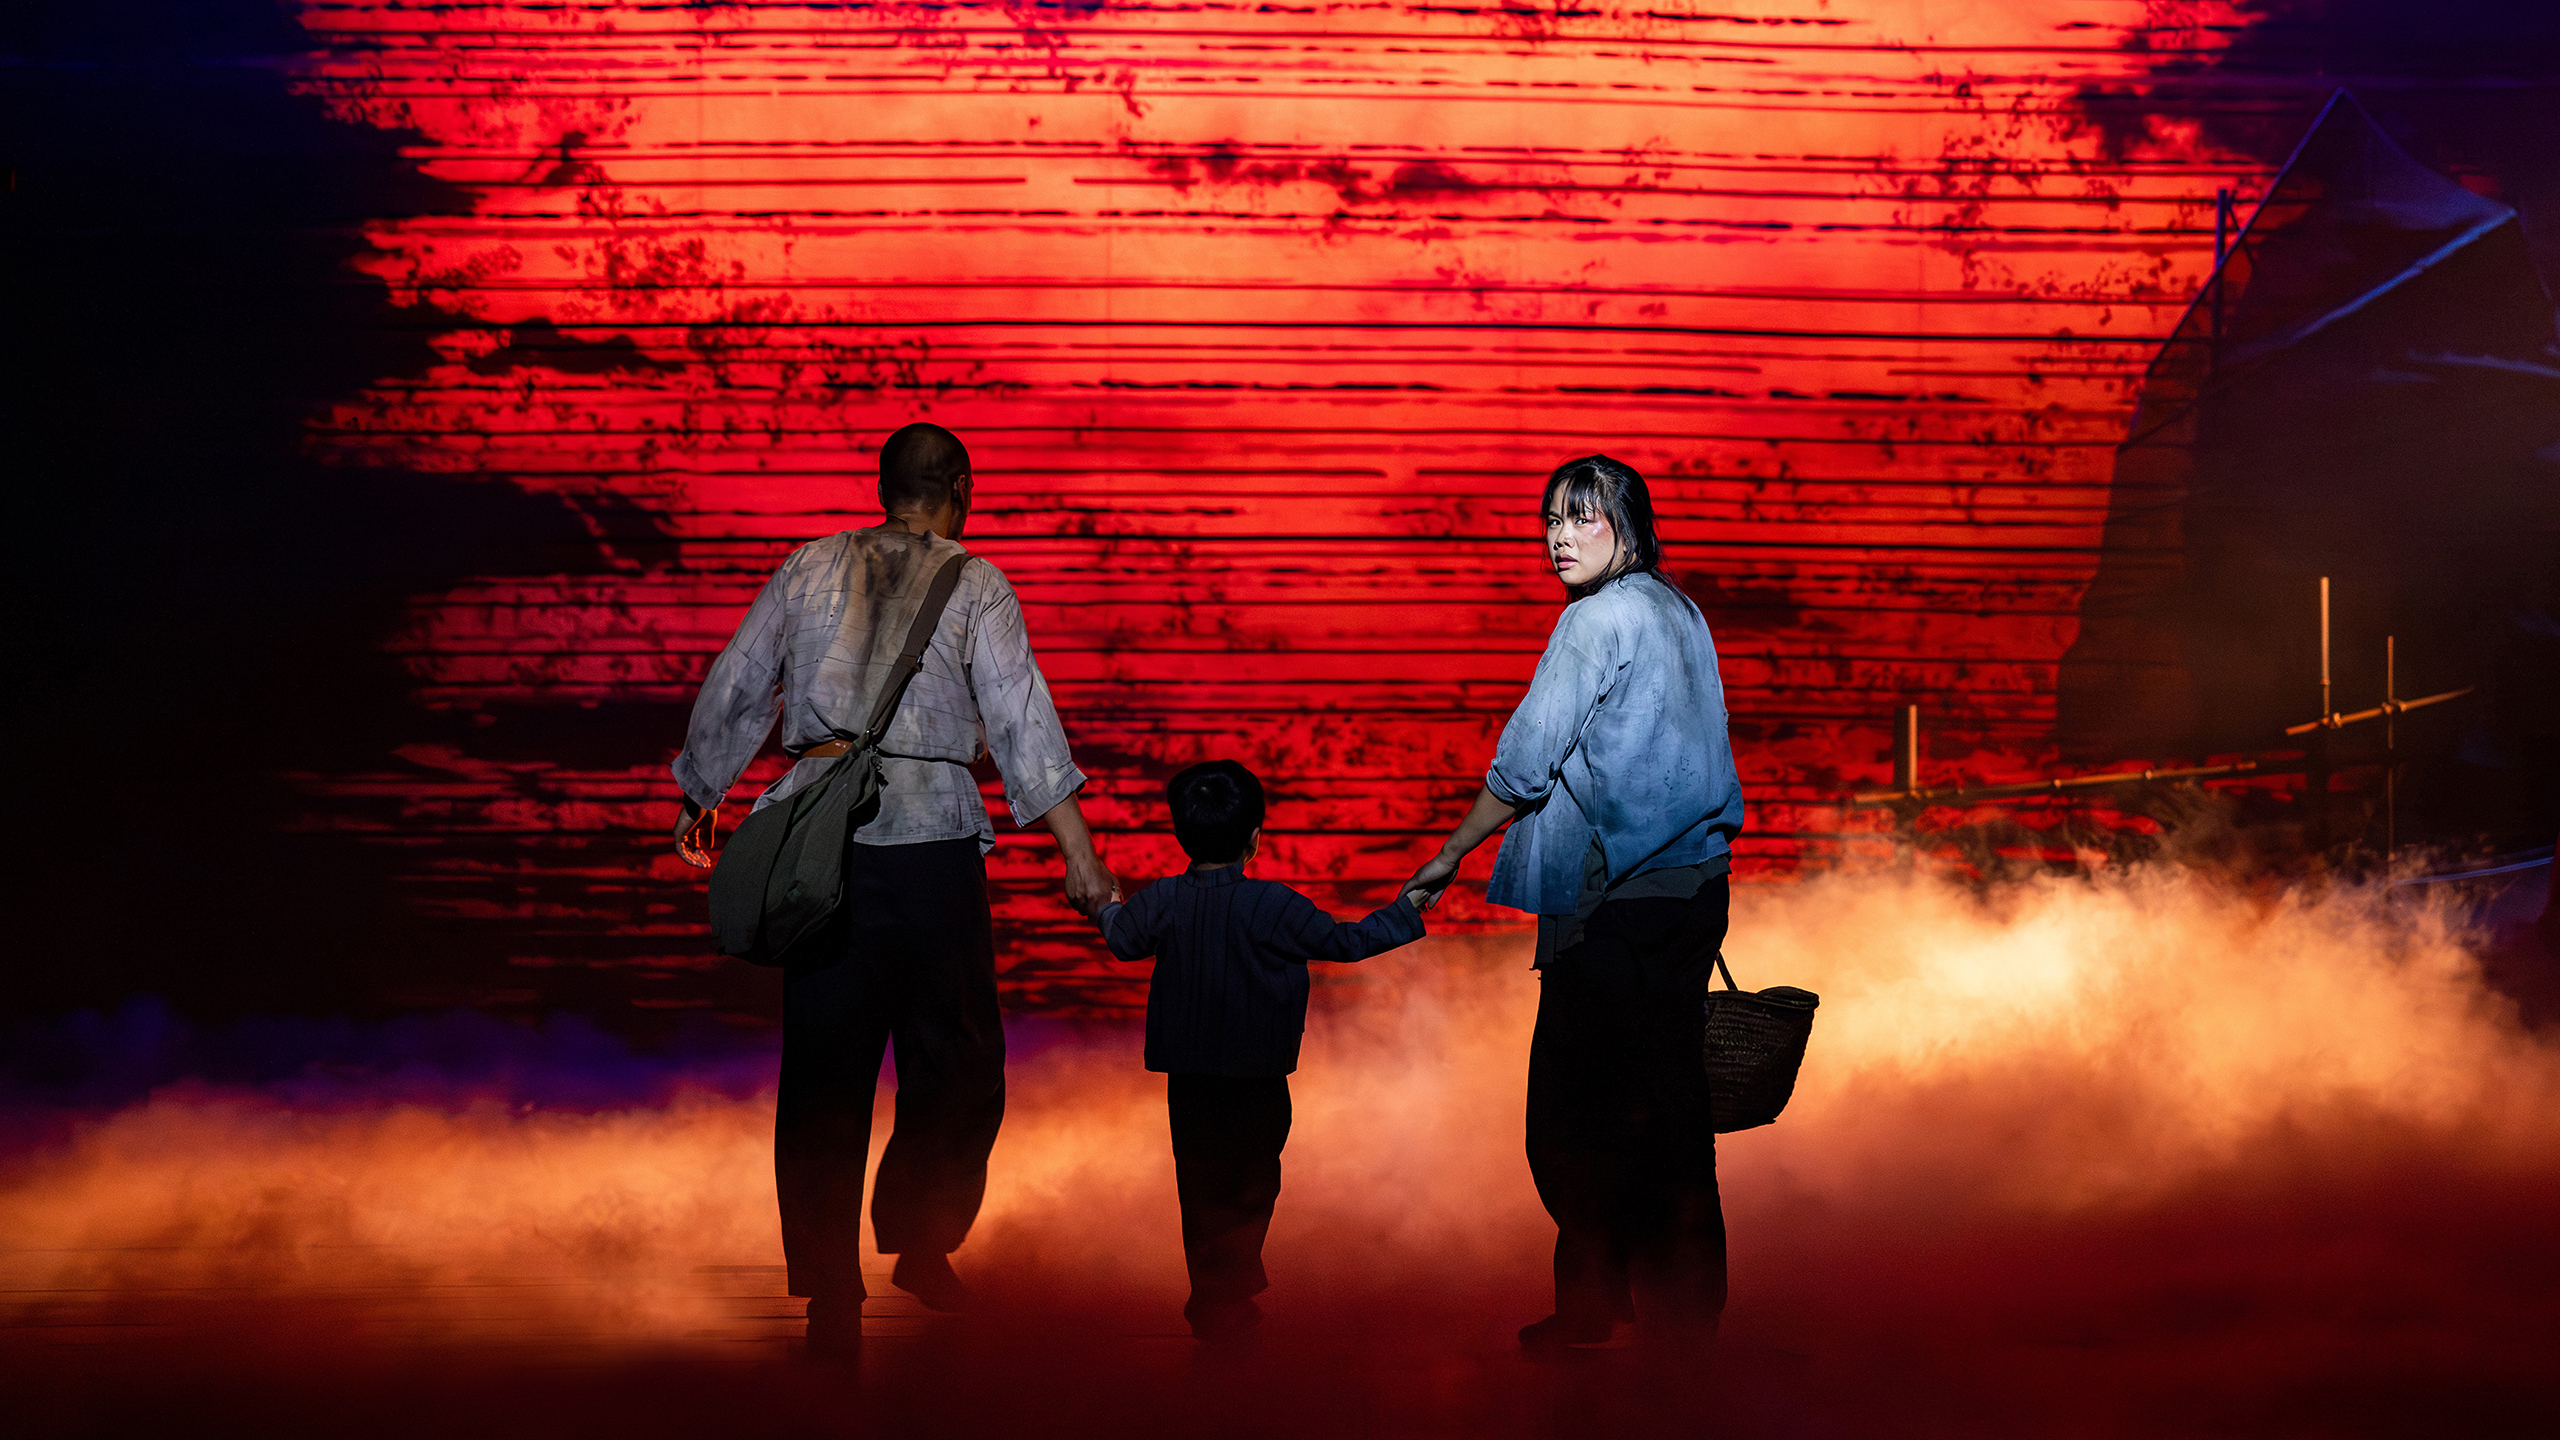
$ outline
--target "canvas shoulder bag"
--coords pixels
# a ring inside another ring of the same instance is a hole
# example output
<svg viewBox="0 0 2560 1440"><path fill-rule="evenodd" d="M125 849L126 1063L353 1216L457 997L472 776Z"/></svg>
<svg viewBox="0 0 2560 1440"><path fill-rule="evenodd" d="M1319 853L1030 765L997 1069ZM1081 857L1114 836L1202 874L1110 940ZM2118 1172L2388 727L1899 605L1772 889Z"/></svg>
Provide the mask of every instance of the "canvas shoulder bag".
<svg viewBox="0 0 2560 1440"><path fill-rule="evenodd" d="M1739 992L1720 951L1714 961L1727 989L1709 992L1706 1002L1704 1056L1715 1132L1727 1133L1772 1123L1790 1099L1808 1042L1819 996L1794 987L1781 986L1758 992Z"/></svg>
<svg viewBox="0 0 2560 1440"><path fill-rule="evenodd" d="M814 781L784 800L755 811L738 827L721 850L708 886L713 937L719 953L769 967L788 964L796 945L817 933L842 905L849 837L877 808L882 785L879 746L956 587L968 554L948 558L933 578L899 656L861 733L832 732L849 748Z"/></svg>

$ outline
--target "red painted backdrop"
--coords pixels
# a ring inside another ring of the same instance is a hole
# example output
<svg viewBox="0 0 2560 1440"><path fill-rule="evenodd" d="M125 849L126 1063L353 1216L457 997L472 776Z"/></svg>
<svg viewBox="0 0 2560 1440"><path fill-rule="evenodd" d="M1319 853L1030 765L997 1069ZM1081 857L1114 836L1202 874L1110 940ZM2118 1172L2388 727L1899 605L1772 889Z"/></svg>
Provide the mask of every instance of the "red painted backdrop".
<svg viewBox="0 0 2560 1440"><path fill-rule="evenodd" d="M1752 812L1743 872L1781 872L1844 846L1843 790L1885 780L1891 707L1924 704L1935 777L2019 777L2049 762L2054 677L2095 552L2131 385L2209 266L2214 190L2264 178L2195 127L2090 103L2222 43L2212 7L2082 1L1765 0L1749 13L1397 4L308 5L302 82L349 120L413 132L413 163L470 196L469 213L377 223L367 268L433 321L441 365L343 397L310 430L353 487L375 463L562 496L604 536L610 574L490 574L415 599L390 646L426 707L483 713L663 702L673 718L771 565L800 540L869 520L874 447L897 424L929 416L967 438L983 497L968 540L1018 585L1118 872L1140 882L1176 861L1156 797L1169 769L1214 754L1253 764L1275 793L1265 871L1346 912L1375 905L1465 804L1560 604L1535 548L1535 477L1569 455L1606 449L1652 478L1676 576L1715 625ZM522 969L601 966L656 978L647 1004L708 1005L697 881L662 846L674 793L660 763L500 760L422 742L363 772L300 775L310 826L353 830L398 851L404 901L420 918L506 933ZM1135 995L1057 898L1042 839L1008 835L992 861L1015 1001L1061 1008L1126 1005ZM1502 922L1462 896L1443 923Z"/></svg>

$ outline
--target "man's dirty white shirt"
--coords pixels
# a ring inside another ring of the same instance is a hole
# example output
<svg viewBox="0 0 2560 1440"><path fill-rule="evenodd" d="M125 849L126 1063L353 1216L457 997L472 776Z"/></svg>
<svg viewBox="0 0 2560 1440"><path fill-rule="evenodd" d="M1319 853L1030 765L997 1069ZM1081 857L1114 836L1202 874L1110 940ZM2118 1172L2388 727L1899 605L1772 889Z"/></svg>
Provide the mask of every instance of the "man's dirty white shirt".
<svg viewBox="0 0 2560 1440"><path fill-rule="evenodd" d="M707 674L692 712L685 748L670 767L688 797L706 809L722 800L780 720L784 747L792 753L860 730L889 678L935 572L965 548L948 538L864 528L815 540L795 551L772 576ZM994 830L969 763L990 753L1001 773L1009 810L1017 824L1029 824L1084 785L1030 645L1016 592L995 565L973 555L965 562L958 583L882 744L884 791L878 813L852 835L859 844L890 845L975 837L991 848ZM831 759L799 761L757 800L759 810L817 779Z"/></svg>

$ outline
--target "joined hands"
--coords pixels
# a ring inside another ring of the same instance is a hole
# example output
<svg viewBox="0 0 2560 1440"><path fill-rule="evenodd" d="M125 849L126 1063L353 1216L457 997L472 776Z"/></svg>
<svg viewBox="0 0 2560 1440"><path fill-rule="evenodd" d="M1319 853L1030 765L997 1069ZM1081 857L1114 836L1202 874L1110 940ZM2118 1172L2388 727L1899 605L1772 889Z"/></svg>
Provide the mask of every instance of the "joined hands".
<svg viewBox="0 0 2560 1440"><path fill-rule="evenodd" d="M1402 895L1420 910L1427 910L1433 907L1457 874L1458 861L1444 853L1435 856L1416 871L1401 887Z"/></svg>
<svg viewBox="0 0 2560 1440"><path fill-rule="evenodd" d="M1088 919L1093 919L1106 905L1121 902L1121 891L1115 876L1097 856L1088 854L1067 860L1065 886L1067 903Z"/></svg>

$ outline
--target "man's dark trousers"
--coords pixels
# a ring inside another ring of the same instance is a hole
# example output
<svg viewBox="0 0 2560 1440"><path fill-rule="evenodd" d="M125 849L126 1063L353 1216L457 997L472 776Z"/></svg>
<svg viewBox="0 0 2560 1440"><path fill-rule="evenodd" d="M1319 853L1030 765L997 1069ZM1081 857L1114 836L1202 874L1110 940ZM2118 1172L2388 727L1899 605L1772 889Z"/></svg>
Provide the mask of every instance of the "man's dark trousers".
<svg viewBox="0 0 2560 1440"><path fill-rule="evenodd" d="M1234 1077L1177 1073L1168 1076L1168 1105L1186 1260L1192 1287L1186 1315L1245 1300L1268 1287L1261 1253L1281 1181L1281 1156L1293 1119L1286 1076Z"/></svg>
<svg viewBox="0 0 2560 1440"><path fill-rule="evenodd" d="M847 893L830 954L788 972L774 1158L790 1294L860 1297L859 1224L876 1084L886 1043L893 1041L897 1080L894 1129L881 1161L871 1216L881 1253L950 1252L965 1239L983 1200L987 1160L1005 1112L1004 1041L993 970L993 949L983 859L975 838L892 846L849 845Z"/></svg>
<svg viewBox="0 0 2560 1440"><path fill-rule="evenodd" d="M1554 1260L1557 1314L1580 1326L1641 1317L1649 1327L1711 1334L1727 1297L1726 1237L1714 1167L1714 1131L1703 1058L1703 1011L1709 973L1727 927L1728 881L1709 879L1693 899L1647 898L1602 903L1586 923L1584 937L1545 968L1530 1063L1527 1146L1533 1179L1559 1231Z"/></svg>

